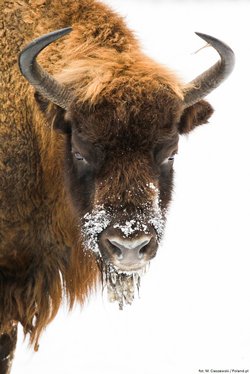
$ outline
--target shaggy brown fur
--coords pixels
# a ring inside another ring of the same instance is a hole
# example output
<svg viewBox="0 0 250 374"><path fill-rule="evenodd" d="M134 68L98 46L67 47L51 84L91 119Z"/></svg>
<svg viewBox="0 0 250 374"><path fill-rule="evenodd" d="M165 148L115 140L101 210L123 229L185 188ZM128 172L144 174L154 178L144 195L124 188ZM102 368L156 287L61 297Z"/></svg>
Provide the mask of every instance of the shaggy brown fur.
<svg viewBox="0 0 250 374"><path fill-rule="evenodd" d="M72 105L70 115L77 113L84 116L87 109L86 135L89 141L96 143L101 140L111 147L113 132L112 127L116 118L124 124L119 136L124 139L124 133L132 128L124 126L134 117L138 123L138 115L146 109L151 117L151 135L143 147L148 147L155 138L163 140L168 134L186 133L196 126L207 121L212 112L210 105L203 101L186 110L181 118L182 85L174 74L143 55L134 36L127 28L122 19L105 6L94 0L3 0L0 6L1 89L0 168L0 226L0 333L8 332L11 320L22 323L25 334L30 333L31 343L37 344L41 332L57 313L64 290L68 298L70 307L77 301L83 302L98 280L98 267L93 254L82 248L76 212L64 184L63 171L64 167L65 135L51 130L51 124L60 128L65 120L64 114L53 105L38 97L37 99L47 116L47 121L40 111L34 98L33 91L18 71L17 56L27 42L42 34L68 26L74 27L71 34L48 47L39 58L41 65L61 82L69 87L77 98ZM131 172L135 174L148 162L146 157L142 166L139 160L131 160ZM117 170L117 181L113 182L112 192L108 198L111 203L117 199L116 192L119 181L119 170ZM102 199L108 195L109 185L105 190L100 187L98 198ZM103 121L103 113L113 108L112 114L105 117L113 121ZM91 115L95 117L95 124L101 123L106 125L90 127ZM136 129L136 136L143 138L143 125ZM123 200L129 202L129 196L124 192ZM109 178L109 173L106 168L103 173ZM164 126L157 126L161 120ZM128 175L127 183L132 182ZM97 117L100 109L100 121ZM87 103L88 109L82 104Z"/></svg>

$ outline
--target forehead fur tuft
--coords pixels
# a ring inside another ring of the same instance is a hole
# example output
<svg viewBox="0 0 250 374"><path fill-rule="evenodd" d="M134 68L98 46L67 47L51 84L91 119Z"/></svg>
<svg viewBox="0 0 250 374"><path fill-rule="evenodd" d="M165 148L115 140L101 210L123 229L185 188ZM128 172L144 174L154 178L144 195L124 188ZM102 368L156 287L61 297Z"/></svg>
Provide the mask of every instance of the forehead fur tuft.
<svg viewBox="0 0 250 374"><path fill-rule="evenodd" d="M70 87L81 104L86 102L92 105L96 105L104 98L108 98L114 101L135 102L140 98L147 97L150 101L150 95L153 95L164 88L169 91L169 95L172 99L175 98L183 99L183 94L180 83L176 76L169 70L153 61L139 52L124 52L120 53L115 50L101 47L91 47L88 45L82 45L82 59L70 62L72 63L56 78Z"/></svg>

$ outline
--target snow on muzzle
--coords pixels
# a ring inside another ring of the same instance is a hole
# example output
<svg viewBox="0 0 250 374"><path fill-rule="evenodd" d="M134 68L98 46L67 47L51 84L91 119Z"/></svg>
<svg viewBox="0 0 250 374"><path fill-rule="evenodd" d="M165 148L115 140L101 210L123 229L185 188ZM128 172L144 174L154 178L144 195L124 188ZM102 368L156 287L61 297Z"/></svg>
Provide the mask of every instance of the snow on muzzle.
<svg viewBox="0 0 250 374"><path fill-rule="evenodd" d="M141 281L141 276L147 271L150 261L156 254L159 242L164 232L165 220L164 214L161 211L158 204L155 205L146 209L141 213L126 214L126 212L122 213L113 209L106 209L102 206L96 206L92 212L85 215L82 219L81 226L84 246L95 252L102 272L103 289L106 290L109 301L118 303L121 310L125 304L131 304L134 299L135 294L139 289Z"/></svg>
<svg viewBox="0 0 250 374"><path fill-rule="evenodd" d="M85 215L82 219L81 227L84 245L89 249L100 255L105 263L111 264L120 271L136 271L143 268L156 254L158 245L164 231L165 221L163 214L158 207L149 208L142 213L132 213L128 214L110 209L106 209L102 206L96 206L92 212Z"/></svg>

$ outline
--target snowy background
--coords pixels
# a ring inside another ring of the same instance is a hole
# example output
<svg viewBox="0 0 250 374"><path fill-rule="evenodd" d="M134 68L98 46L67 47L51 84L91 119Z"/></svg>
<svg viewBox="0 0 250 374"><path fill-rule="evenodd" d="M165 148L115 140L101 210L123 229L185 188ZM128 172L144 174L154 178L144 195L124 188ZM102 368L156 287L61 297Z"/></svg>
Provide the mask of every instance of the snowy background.
<svg viewBox="0 0 250 374"><path fill-rule="evenodd" d="M134 29L145 50L150 56L174 69L187 82L216 61L217 55L211 48L207 48L194 55L195 51L205 44L193 31L207 33L223 40L233 48L238 60L233 75L208 98L216 110L209 125L205 125L180 141L179 154L176 159L175 193L169 214L166 237L149 271L142 280L140 299L136 300L132 306L121 312L116 305L108 304L101 294L93 295L86 307L81 311L77 308L69 316L63 308L57 317L47 329L40 342L40 351L34 354L20 336L12 374L81 374L135 374L197 374L201 369L216 370L221 369L250 370L250 232L249 227L250 197L249 96L248 92L250 57L249 27L250 1L185 1L105 0L125 16L130 27Z"/></svg>

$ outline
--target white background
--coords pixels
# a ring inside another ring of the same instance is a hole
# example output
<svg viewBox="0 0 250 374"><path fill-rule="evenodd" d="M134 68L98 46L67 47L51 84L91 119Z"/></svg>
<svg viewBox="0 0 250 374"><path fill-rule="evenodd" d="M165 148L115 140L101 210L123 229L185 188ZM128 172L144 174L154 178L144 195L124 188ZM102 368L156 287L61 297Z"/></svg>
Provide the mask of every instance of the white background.
<svg viewBox="0 0 250 374"><path fill-rule="evenodd" d="M149 271L142 280L141 297L123 311L119 311L117 305L108 304L101 294L94 295L82 311L77 309L69 316L64 308L42 336L39 353L33 353L23 341L21 330L12 374L78 374L82 373L91 374L164 374L197 374L199 369L250 369L250 242L249 238L250 192L249 107L250 3L241 1L210 2L105 0L127 18L128 24L134 29L146 52L158 61L171 67L187 82L216 61L217 55L212 48L207 48L195 55L191 54L205 44L193 32L198 31L210 34L227 42L235 50L237 62L233 75L219 88L207 97L216 110L209 124L201 127L180 141L179 153L175 163L175 191L168 219L166 237Z"/></svg>

